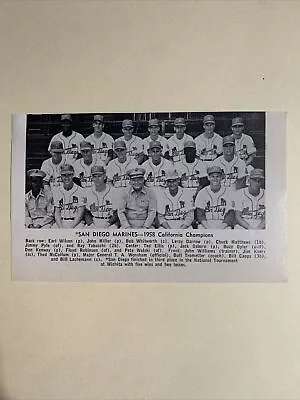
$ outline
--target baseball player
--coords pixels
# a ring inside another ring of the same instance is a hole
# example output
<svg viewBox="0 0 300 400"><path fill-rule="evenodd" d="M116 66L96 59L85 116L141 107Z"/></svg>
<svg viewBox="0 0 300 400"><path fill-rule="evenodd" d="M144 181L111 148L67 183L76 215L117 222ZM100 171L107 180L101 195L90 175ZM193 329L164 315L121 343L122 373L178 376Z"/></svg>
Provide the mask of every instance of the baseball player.
<svg viewBox="0 0 300 400"><path fill-rule="evenodd" d="M164 156L165 154L168 150L168 143L167 139L159 134L160 130L160 123L158 119L154 118L155 119L150 119L148 125L148 130L150 135L143 140L144 147L144 151L147 156L150 155L149 152L150 142L156 141L160 142L162 149L162 155Z"/></svg>
<svg viewBox="0 0 300 400"><path fill-rule="evenodd" d="M238 224L234 227L237 229L254 229L258 230L261 229L265 229L265 190L261 188L264 180L264 173L262 169L253 169L250 174L250 182L249 187L240 190L236 192L234 198L236 214L236 220Z"/></svg>
<svg viewBox="0 0 300 400"><path fill-rule="evenodd" d="M96 114L98 115L94 115L93 122L93 126L94 132L86 138L86 141L93 145L94 153L97 157L97 161L106 165L107 165L109 161L113 158L113 145L114 141L112 137L104 132L103 133L104 123L104 119L103 115Z"/></svg>
<svg viewBox="0 0 300 400"><path fill-rule="evenodd" d="M54 216L55 214L56 228L68 228L83 227L83 222L82 220L84 213L86 201L86 197L84 193L84 189L77 185L73 181L74 173L74 169L72 165L68 164L64 164L61 168L61 175L63 184L62 187L55 188L53 192L55 211Z"/></svg>
<svg viewBox="0 0 300 400"><path fill-rule="evenodd" d="M245 187L246 181L247 170L245 162L238 157L235 153L235 141L232 135L228 135L223 138L223 155L217 158L213 163L213 165L218 166L223 170L224 175L224 180L223 184L227 187L229 187L233 190L237 190L243 187Z"/></svg>
<svg viewBox="0 0 300 400"><path fill-rule="evenodd" d="M192 198L189 191L179 186L180 178L176 170L173 169L167 172L166 180L167 184L167 189L163 190L158 198L157 208L159 225L161 228L170 229L190 229L194 219L194 207Z"/></svg>
<svg viewBox="0 0 300 400"><path fill-rule="evenodd" d="M242 118L238 117L232 119L232 123L231 127L235 141L235 150L238 157L245 161L246 165L250 165L253 161L256 155L256 148L252 137L244 133L244 123Z"/></svg>
<svg viewBox="0 0 300 400"><path fill-rule="evenodd" d="M43 189L43 180L46 175L42 170L36 169L32 169L27 172L27 176L29 177L31 186L31 190L25 195L25 227L38 229L43 228L43 229L52 227L54 220L54 213L53 200L51 192Z"/></svg>
<svg viewBox="0 0 300 400"><path fill-rule="evenodd" d="M137 136L133 134L134 128L133 121L129 119L125 119L122 123L122 128L123 136L119 139L124 141L126 145L127 155L131 158L136 160L139 164L143 161L144 155L143 153L144 149L143 140Z"/></svg>
<svg viewBox="0 0 300 400"><path fill-rule="evenodd" d="M178 173L181 178L181 183L182 187L189 189L192 196L201 188L206 184L207 178L207 168L206 163L196 158L196 145L194 141L188 140L184 144L184 151L185 159L181 161L176 164L176 169Z"/></svg>
<svg viewBox="0 0 300 400"><path fill-rule="evenodd" d="M80 142L85 139L81 134L77 132L72 130L72 118L70 114L63 114L61 117L62 131L52 137L48 149L50 153L51 143L54 141L61 141L63 144L64 152L66 159L65 161L70 164L73 164L77 158L79 149Z"/></svg>
<svg viewBox="0 0 300 400"><path fill-rule="evenodd" d="M193 140L193 138L189 135L185 133L186 129L186 125L185 120L184 118L176 118L174 122L174 128L175 134L171 136L168 140L168 152L167 150L166 156L172 160L175 163L184 159L184 142L188 140L194 141Z"/></svg>
<svg viewBox="0 0 300 400"><path fill-rule="evenodd" d="M81 187L83 188L92 186L92 182L91 169L95 164L101 165L105 164L101 161L97 161L97 156L93 154L93 149L92 144L84 140L80 144L79 148L82 158L75 161L74 166L75 177L79 178Z"/></svg>
<svg viewBox="0 0 300 400"><path fill-rule="evenodd" d="M227 229L232 222L233 207L232 193L229 188L221 185L223 170L218 166L211 166L207 168L208 178L210 182L210 186L208 186L199 191L195 200L196 214L198 224L198 229Z"/></svg>
<svg viewBox="0 0 300 400"><path fill-rule="evenodd" d="M63 146L62 142L58 141L52 141L50 145L50 150L51 158L47 159L42 163L41 170L45 173L44 184L45 190L49 189L52 190L56 187L61 186L62 184L60 173L61 166L65 163L65 159Z"/></svg>
<svg viewBox="0 0 300 400"><path fill-rule="evenodd" d="M150 158L141 165L145 168L145 172L146 186L152 187L156 194L158 188L158 190L166 187L166 172L172 168L173 164L168 160L162 157L162 151L163 147L160 141L151 141L149 144L149 154Z"/></svg>
<svg viewBox="0 0 300 400"><path fill-rule="evenodd" d="M86 207L90 212L92 216L92 224L88 227L93 228L117 228L116 221L117 223L118 219L115 202L116 204L117 195L115 189L110 185L106 185L106 179L105 168L101 165L96 165L91 168L92 178L94 183L92 187L88 188L87 193L87 202Z"/></svg>
<svg viewBox="0 0 300 400"><path fill-rule="evenodd" d="M223 151L222 146L222 137L218 134L214 132L215 126L215 119L213 115L205 115L203 120L203 124L204 132L195 139L197 154L200 159L201 160L207 163L214 161L217 157L221 155Z"/></svg>
<svg viewBox="0 0 300 400"><path fill-rule="evenodd" d="M127 173L130 169L136 168L138 165L137 161L133 158L127 156L126 144L123 140L117 139L114 144L114 151L117 157L111 161L109 163L106 169L106 173L108 181L116 188L121 188L128 187L130 180Z"/></svg>
<svg viewBox="0 0 300 400"><path fill-rule="evenodd" d="M118 204L118 216L121 224L121 228L129 229L131 228L135 229L140 228L147 229L151 228L156 216L157 206L157 200L151 188L145 187L144 182L145 169L141 167L137 167L127 172L130 178L130 187L121 192L120 193L120 198Z"/></svg>

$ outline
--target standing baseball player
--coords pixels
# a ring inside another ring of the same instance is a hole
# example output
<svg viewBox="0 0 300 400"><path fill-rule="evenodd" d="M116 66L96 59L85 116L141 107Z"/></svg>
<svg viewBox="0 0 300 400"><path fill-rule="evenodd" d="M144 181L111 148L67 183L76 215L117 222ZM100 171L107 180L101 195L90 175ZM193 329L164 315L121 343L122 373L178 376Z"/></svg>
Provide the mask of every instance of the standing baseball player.
<svg viewBox="0 0 300 400"><path fill-rule="evenodd" d="M63 114L61 117L62 132L60 132L52 137L48 149L49 153L50 151L52 141L60 141L63 143L64 153L66 158L65 161L70 164L73 164L76 160L78 155L80 142L85 139L81 134L77 132L72 130L72 118L70 114Z"/></svg>
<svg viewBox="0 0 300 400"><path fill-rule="evenodd" d="M121 192L120 193L120 198L118 204L118 214L121 225L121 228L130 229L130 228L135 229L139 228L148 229L152 227L156 215L157 207L157 200L151 188L145 187L144 182L144 178L145 170L140 166L129 171L128 174L130 178L130 187Z"/></svg>
<svg viewBox="0 0 300 400"><path fill-rule="evenodd" d="M168 160L162 157L162 153L163 149L161 142L157 141L151 141L149 144L149 156L150 156L149 160L145 161L142 165L146 172L145 171L146 186L152 187L155 193L161 188L166 188L166 172L172 168L173 164Z"/></svg>
<svg viewBox="0 0 300 400"><path fill-rule="evenodd" d="M91 171L93 182L93 186L87 189L87 202L86 207L90 212L92 216L92 224L88 227L93 228L102 228L100 229L109 228L117 228L116 222L118 221L118 218L115 204L117 199L117 195L115 189L111 185L107 185L106 180L105 168L101 165L96 165L92 167Z"/></svg>
<svg viewBox="0 0 300 400"><path fill-rule="evenodd" d="M47 159L42 163L41 170L45 173L44 184L45 190L49 189L52 190L54 188L62 185L60 170L61 166L65 163L65 156L63 155L64 151L62 142L58 141L52 141L50 145L50 150L51 158Z"/></svg>
<svg viewBox="0 0 300 400"><path fill-rule="evenodd" d="M189 191L179 186L180 178L176 170L172 170L168 171L166 176L167 188L160 193L162 194L158 197L157 204L159 227L166 229L190 229L194 219L194 207L192 197Z"/></svg>
<svg viewBox="0 0 300 400"><path fill-rule="evenodd" d="M107 165L109 161L113 158L113 145L114 141L112 137L103 131L104 125L104 119L103 115L96 114L98 115L94 115L93 122L93 126L94 132L86 138L86 141L93 145L94 154L98 157L96 157L98 161L102 164Z"/></svg>
<svg viewBox="0 0 300 400"><path fill-rule="evenodd" d="M75 177L79 178L81 187L84 188L92 186L92 182L91 169L95 164L101 165L105 164L101 161L97 161L97 156L93 154L93 149L92 144L84 140L80 143L80 147L79 147L82 158L75 161L74 166Z"/></svg>
<svg viewBox="0 0 300 400"><path fill-rule="evenodd" d="M229 135L223 138L223 155L217 158L212 164L219 167L222 169L224 178L224 186L229 187L233 190L237 190L243 187L245 187L247 170L245 162L238 157L235 153L235 141L232 135Z"/></svg>
<svg viewBox="0 0 300 400"><path fill-rule="evenodd" d="M158 142L161 144L162 152L162 156L164 156L168 150L168 142L166 138L160 135L160 123L158 119L154 118L155 119L150 119L148 125L148 130L150 135L144 139L143 144L144 142L144 151L146 155L146 156L150 156L149 150L150 146L150 142Z"/></svg>
<svg viewBox="0 0 300 400"><path fill-rule="evenodd" d="M137 161L133 158L127 156L126 145L125 141L119 139L114 142L114 151L117 157L111 161L109 163L106 169L106 173L109 183L113 185L114 188L121 188L128 187L130 180L128 175L128 171L137 167L138 165Z"/></svg>
<svg viewBox="0 0 300 400"><path fill-rule="evenodd" d="M125 142L126 146L127 156L131 158L131 159L135 159L139 164L143 161L144 157L143 153L144 149L143 140L137 136L133 135L134 127L133 121L129 119L125 119L122 123L122 128L123 136L119 139Z"/></svg>
<svg viewBox="0 0 300 400"><path fill-rule="evenodd" d="M25 227L38 229L43 228L43 229L52 227L54 220L54 213L53 200L51 192L43 189L43 180L46 175L42 170L36 169L31 169L26 173L30 180L31 189L25 196Z"/></svg>
<svg viewBox="0 0 300 400"><path fill-rule="evenodd" d="M195 139L196 146L197 152L199 159L207 163L213 161L223 153L222 144L222 137L214 131L215 127L215 119L213 115L205 115L203 119L203 124L204 132Z"/></svg>
<svg viewBox="0 0 300 400"><path fill-rule="evenodd" d="M208 186L199 191L195 201L196 213L198 224L198 229L227 229L233 220L232 218L233 214L233 206L232 193L229 188L221 185L223 170L218 166L211 166L207 168L208 178L210 182L210 186Z"/></svg>
<svg viewBox="0 0 300 400"><path fill-rule="evenodd" d="M72 165L68 164L64 164L61 168L61 174L63 186L54 190L53 193L55 212L55 220L57 228L68 228L83 227L83 222L82 220L84 213L86 201L86 196L83 189L77 185L73 181L74 173L74 169Z"/></svg>
<svg viewBox="0 0 300 400"><path fill-rule="evenodd" d="M235 150L238 157L245 161L246 165L251 165L256 155L256 148L252 137L244 133L244 122L242 118L237 117L232 119L232 123L231 127L235 141Z"/></svg>
<svg viewBox="0 0 300 400"><path fill-rule="evenodd" d="M193 140L193 138L189 135L185 133L186 129L186 123L184 118L176 118L174 122L174 128L175 134L171 136L168 140L168 152L167 150L166 156L171 159L174 163L176 163L183 160L184 158L184 143L188 140L194 141Z"/></svg>
<svg viewBox="0 0 300 400"><path fill-rule="evenodd" d="M265 229L265 191L262 187L264 180L264 171L261 169L253 169L250 174L250 182L249 187L240 190L236 192L234 197L236 214L236 220L238 224L234 227L237 229L257 229L255 230Z"/></svg>

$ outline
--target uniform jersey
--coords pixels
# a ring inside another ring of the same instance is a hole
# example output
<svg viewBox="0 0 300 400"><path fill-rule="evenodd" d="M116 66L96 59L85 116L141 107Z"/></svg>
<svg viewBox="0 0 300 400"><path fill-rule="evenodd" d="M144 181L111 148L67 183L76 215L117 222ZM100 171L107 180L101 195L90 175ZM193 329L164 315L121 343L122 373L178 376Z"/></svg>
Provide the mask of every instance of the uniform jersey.
<svg viewBox="0 0 300 400"><path fill-rule="evenodd" d="M137 167L138 165L137 161L128 157L126 161L123 163L121 163L116 159L111 160L107 166L106 173L108 179L112 184L115 188L121 188L128 187L129 185L130 180L127 174L128 171Z"/></svg>
<svg viewBox="0 0 300 400"><path fill-rule="evenodd" d="M131 139L129 141L125 140L124 136L120 137L119 140L123 140L125 142L126 146L127 157L133 158L139 154L142 153L144 149L143 140L137 136L133 135Z"/></svg>
<svg viewBox="0 0 300 400"><path fill-rule="evenodd" d="M186 213L194 209L193 202L189 191L183 188L179 187L177 195L173 197L170 193L168 189L162 190L160 195L157 200L157 210L159 214L163 215L166 220L172 229L178 229L182 224L185 218Z"/></svg>
<svg viewBox="0 0 300 400"><path fill-rule="evenodd" d="M62 220L67 220L71 221L75 219L79 207L85 206L86 202L86 196L84 190L79 186L74 183L72 188L70 190L66 190L64 187L56 188L53 192L54 206L59 208L60 210Z"/></svg>
<svg viewBox="0 0 300 400"><path fill-rule="evenodd" d="M112 216L113 212L116 208L115 201L116 203L116 191L111 185L106 185L106 189L100 192L96 190L94 185L88 189L86 193L87 197L87 202L86 207L91 213L93 217L93 222L96 227L105 227L107 223Z"/></svg>
<svg viewBox="0 0 300 400"><path fill-rule="evenodd" d="M203 161L209 162L210 161L214 161L223 151L222 137L218 134L214 132L213 136L211 138L207 138L204 133L198 136L195 140L197 152L198 157Z"/></svg>
<svg viewBox="0 0 300 400"><path fill-rule="evenodd" d="M183 187L188 188L198 188L199 186L199 179L207 175L207 171L206 173L207 168L206 164L202 161L200 160L196 160L192 163L187 163L186 161L178 162L176 165L176 169L181 178L181 183Z"/></svg>
<svg viewBox="0 0 300 400"><path fill-rule="evenodd" d="M100 137L97 137L94 133L88 136L85 140L93 145L94 150L94 154L97 156L97 160L102 162L106 161L106 160L108 156L108 150L114 149L113 148L114 141L111 136L103 132Z"/></svg>
<svg viewBox="0 0 300 400"><path fill-rule="evenodd" d="M232 194L229 188L221 186L220 190L217 193L211 190L210 185L201 190L197 195L195 201L195 207L204 210L207 222L210 228L216 228L220 227L222 223L227 212L231 209L233 209L233 205Z"/></svg>
<svg viewBox="0 0 300 400"><path fill-rule="evenodd" d="M91 174L91 170L94 165L100 165L104 166L104 163L100 161L98 162L96 156L93 156L93 160L91 164L89 165L85 164L83 158L80 159L75 161L74 166L75 177L77 177L80 179L81 185L83 188L92 186L93 183Z"/></svg>
<svg viewBox="0 0 300 400"><path fill-rule="evenodd" d="M146 186L153 187L153 186L166 187L166 182L165 177L168 170L172 169L173 165L173 163L166 159L162 158L160 163L159 165L155 165L152 161L152 159L145 161L142 165L146 172L145 171Z"/></svg>
<svg viewBox="0 0 300 400"><path fill-rule="evenodd" d="M258 196L254 196L250 194L248 188L244 188L237 191L234 196L235 209L241 212L241 216L249 223L252 228L257 228L261 221L265 219L265 193L264 189L260 189Z"/></svg>
<svg viewBox="0 0 300 400"><path fill-rule="evenodd" d="M164 137L160 135L158 135L158 138L154 141L158 141L162 146L162 155L164 155L168 150L168 140ZM148 155L149 149L149 145L151 141L153 141L150 136L147 136L143 141L144 148L144 152L147 156Z"/></svg>
<svg viewBox="0 0 300 400"><path fill-rule="evenodd" d="M182 139L178 139L175 133L168 139L169 154L172 158L174 163L184 160L185 156L184 155L184 142L187 141L194 141L194 140L190 135L184 134Z"/></svg>
<svg viewBox="0 0 300 400"><path fill-rule="evenodd" d="M238 157L246 161L249 156L255 152L256 152L256 148L253 140L250 136L243 133L240 139L235 139L235 150Z"/></svg>
<svg viewBox="0 0 300 400"><path fill-rule="evenodd" d="M84 140L84 137L79 133L74 131L73 130L71 135L67 137L63 135L63 132L59 132L59 133L53 136L49 144L48 151L50 151L50 146L53 141L59 141L63 143L63 147L65 156L66 158L65 162L69 164L73 165L78 155L80 142Z"/></svg>
<svg viewBox="0 0 300 400"><path fill-rule="evenodd" d="M224 175L225 175L223 184L227 187L234 187L236 180L242 178L247 175L247 170L245 162L239 158L235 155L232 160L232 161L229 162L225 160L223 156L218 157L211 165L218 166L223 170Z"/></svg>
<svg viewBox="0 0 300 400"><path fill-rule="evenodd" d="M49 184L52 191L55 187L59 187L62 186L62 181L60 173L61 166L65 163L65 157L63 157L61 162L58 164L54 164L52 160L52 158L50 158L46 160L42 163L41 169L46 175L44 179Z"/></svg>

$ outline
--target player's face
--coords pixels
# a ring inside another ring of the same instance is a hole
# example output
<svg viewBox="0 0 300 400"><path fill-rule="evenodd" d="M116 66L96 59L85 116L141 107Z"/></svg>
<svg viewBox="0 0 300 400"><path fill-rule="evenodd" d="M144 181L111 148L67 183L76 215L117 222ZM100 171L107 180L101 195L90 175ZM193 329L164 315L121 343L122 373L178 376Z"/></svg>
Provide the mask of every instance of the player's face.
<svg viewBox="0 0 300 400"><path fill-rule="evenodd" d="M92 149L82 149L81 152L82 156L85 161L88 160L90 160L92 157Z"/></svg>
<svg viewBox="0 0 300 400"><path fill-rule="evenodd" d="M175 125L174 128L177 138L181 139L184 135L186 128L186 126L184 125Z"/></svg>
<svg viewBox="0 0 300 400"><path fill-rule="evenodd" d="M188 148L184 148L184 152L186 159L190 160L194 160L196 155L196 149L192 147L186 147Z"/></svg>
<svg viewBox="0 0 300 400"><path fill-rule="evenodd" d="M31 179L31 183L33 191L39 192L42 187L42 185L43 179L39 177L32 177Z"/></svg>
<svg viewBox="0 0 300 400"><path fill-rule="evenodd" d="M96 185L100 185L104 183L105 181L105 175L106 177L105 173L102 173L98 172L100 173L95 173L92 175L92 179L95 184Z"/></svg>
<svg viewBox="0 0 300 400"><path fill-rule="evenodd" d="M68 120L63 120L61 123L63 132L68 132L72 127L72 122Z"/></svg>
<svg viewBox="0 0 300 400"><path fill-rule="evenodd" d="M126 149L120 148L118 150L118 148L114 150L117 156L118 160L118 161L123 162L126 160Z"/></svg>
<svg viewBox="0 0 300 400"><path fill-rule="evenodd" d="M70 172L66 172L66 173L61 174L62 181L64 186L71 186L73 182L73 179L74 173Z"/></svg>
<svg viewBox="0 0 300 400"><path fill-rule="evenodd" d="M93 123L94 133L99 134L101 134L103 131L104 124L100 121L94 121Z"/></svg>
<svg viewBox="0 0 300 400"><path fill-rule="evenodd" d="M160 127L158 126L150 126L148 129L148 130L150 134L151 139L156 140L158 138L159 134Z"/></svg>
<svg viewBox="0 0 300 400"><path fill-rule="evenodd" d="M155 148L150 149L149 153L151 158L152 158L153 163L154 162L160 162L161 158L162 152L161 148L157 147Z"/></svg>
<svg viewBox="0 0 300 400"><path fill-rule="evenodd" d="M208 178L212 187L219 187L221 185L222 175L219 173L213 173L209 175Z"/></svg>
<svg viewBox="0 0 300 400"><path fill-rule="evenodd" d="M204 127L204 129L205 133L210 134L212 134L213 133L215 128L215 124L212 122L207 122L203 125Z"/></svg>
<svg viewBox="0 0 300 400"><path fill-rule="evenodd" d="M258 178L250 178L249 185L253 192L257 191L261 188L262 184L262 179Z"/></svg>
<svg viewBox="0 0 300 400"><path fill-rule="evenodd" d="M130 178L130 182L132 186L135 191L140 191L142 188L144 184L144 177L142 176L140 177L136 177Z"/></svg>
<svg viewBox="0 0 300 400"><path fill-rule="evenodd" d="M179 185L179 179L177 178L175 179L169 179L166 181L167 187L168 187L170 191L176 191L178 189Z"/></svg>
<svg viewBox="0 0 300 400"><path fill-rule="evenodd" d="M125 140L129 140L131 139L133 134L133 129L134 131L133 127L127 126L129 127L124 127L123 126L122 131L124 135Z"/></svg>
<svg viewBox="0 0 300 400"><path fill-rule="evenodd" d="M224 156L228 156L226 157L232 156L234 155L235 147L233 144L228 143L223 146L223 150Z"/></svg>
<svg viewBox="0 0 300 400"><path fill-rule="evenodd" d="M244 125L243 124L239 124L232 127L233 136L238 137L243 133L244 129Z"/></svg>
<svg viewBox="0 0 300 400"><path fill-rule="evenodd" d="M62 159L62 152L51 152L52 161L55 163L59 163Z"/></svg>

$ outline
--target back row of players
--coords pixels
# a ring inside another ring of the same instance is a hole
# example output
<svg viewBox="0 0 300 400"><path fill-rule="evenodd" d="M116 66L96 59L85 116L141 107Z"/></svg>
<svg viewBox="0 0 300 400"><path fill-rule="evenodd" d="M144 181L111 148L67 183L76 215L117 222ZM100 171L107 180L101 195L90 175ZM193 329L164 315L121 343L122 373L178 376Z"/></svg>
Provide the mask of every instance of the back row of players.
<svg viewBox="0 0 300 400"><path fill-rule="evenodd" d="M119 189L127 188L134 195L142 191L134 189L133 180L142 177L144 190L151 185L160 212L163 199L168 199L163 213L159 212L158 215L166 215L175 223L163 223L161 218L154 217L155 226L185 228L199 224L203 227L217 228L227 212L229 203L232 202L232 192L246 187L248 178L248 188L242 191L252 203L246 207L244 214L256 220L253 228L264 228L264 192L261 188L264 177L262 170L254 170L251 164L256 153L255 145L251 137L243 133L244 127L243 120L239 117L232 120L232 134L223 138L214 132L215 122L213 115L205 115L203 122L205 132L195 139L185 133L186 125L184 118L176 118L174 122L175 134L168 140L159 134L160 124L157 119L150 119L149 124L150 136L143 140L133 134L134 126L132 120L123 120L122 127L124 136L114 142L111 136L103 132L103 115L94 115L94 133L85 139L82 135L72 130L72 116L66 113L62 118L63 131L53 137L49 145L50 158L43 162L40 172L33 170L28 172L32 179L42 177L45 185L45 191L53 195L55 210L60 210L61 218L57 225L57 211L55 218L57 227L74 227L74 221L82 224L83 214L78 222L74 216L66 216L70 210L80 206L76 195L77 206L72 200L66 200L73 190L65 188L65 172L70 175L73 186L73 176L77 178L79 186L86 188L84 197L87 202L85 206L91 215L91 226L103 227L108 226L108 218L98 218L99 211L107 215L104 205L95 207L95 201L89 204L89 197L95 198L97 175L104 175L105 188L100 185L101 193L107 187L112 188L111 195L115 196L114 204L123 197L123 191L118 193ZM189 223L182 224L188 203L190 211L195 209L204 192L210 197L202 210L212 209L210 219L216 221L206 226L204 214L196 216L190 212ZM31 202L32 214L37 205L33 201L33 194L31 190L26 196L27 226L33 227L34 223L29 210ZM260 183L253 192L253 183L256 179ZM119 218L122 227L128 227L128 219L126 223ZM138 177L129 172L139 170ZM170 185L171 181L178 181L172 189ZM248 228L248 224L242 222L238 225ZM152 227L153 220L149 226L129 226L132 227ZM179 191L181 200L175 201ZM217 182L213 183L213 175L216 175ZM124 207L125 216L130 208ZM139 208L139 201L135 202L135 207ZM36 226L48 227L48 223ZM115 221L110 225L116 227ZM231 218L230 226L234 225ZM221 187L224 192L221 197ZM259 198L259 204L254 205ZM82 157L78 159L79 152ZM142 169L137 165L142 164Z"/></svg>

